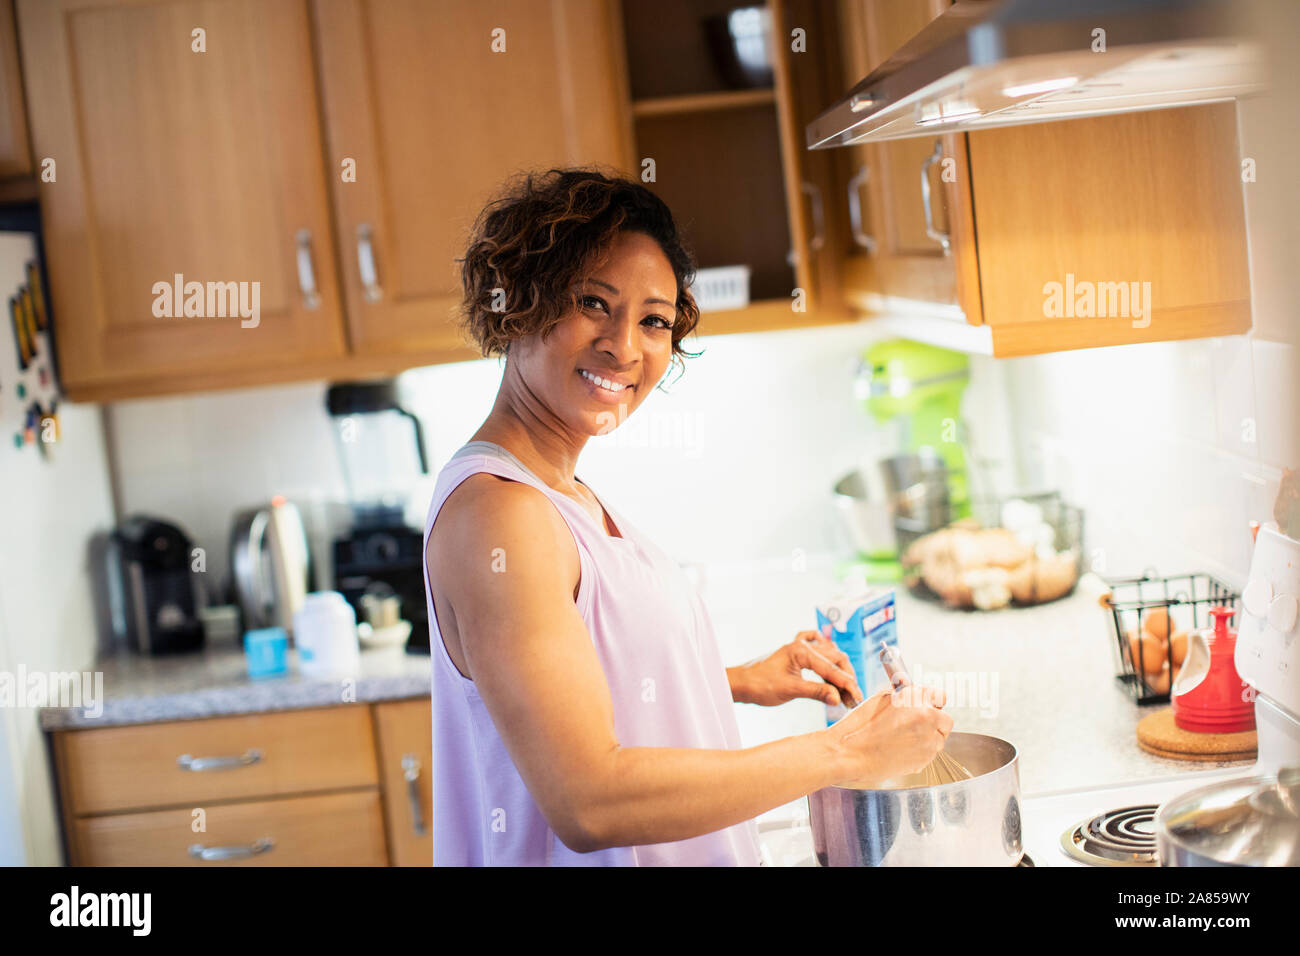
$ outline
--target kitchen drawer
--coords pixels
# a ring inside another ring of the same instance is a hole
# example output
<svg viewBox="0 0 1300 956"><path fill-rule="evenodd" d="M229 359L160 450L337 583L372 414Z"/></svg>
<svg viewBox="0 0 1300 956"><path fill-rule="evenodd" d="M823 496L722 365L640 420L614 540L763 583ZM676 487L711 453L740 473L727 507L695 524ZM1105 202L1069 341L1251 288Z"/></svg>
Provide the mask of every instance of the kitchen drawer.
<svg viewBox="0 0 1300 956"><path fill-rule="evenodd" d="M348 705L328 708L68 732L58 735L60 763L72 814L79 816L105 812L175 806L201 806L207 802L245 799L378 785L370 707ZM241 758L214 769L183 769L178 760L183 754L199 758Z"/></svg>
<svg viewBox="0 0 1300 956"><path fill-rule="evenodd" d="M205 808L204 832L194 832L194 814L189 808L84 818L76 821L79 865L90 866L339 866L386 865L387 859L379 791L369 790L218 805ZM228 859L203 860L189 849L196 844L208 849L230 848L236 853L245 852L262 840L270 841L269 849Z"/></svg>

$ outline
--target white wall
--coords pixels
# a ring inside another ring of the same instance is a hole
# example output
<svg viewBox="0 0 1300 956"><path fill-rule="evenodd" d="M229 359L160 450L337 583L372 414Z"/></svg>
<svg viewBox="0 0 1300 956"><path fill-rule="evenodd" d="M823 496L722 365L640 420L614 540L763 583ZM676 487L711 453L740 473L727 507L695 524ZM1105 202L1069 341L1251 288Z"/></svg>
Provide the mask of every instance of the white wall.
<svg viewBox="0 0 1300 956"><path fill-rule="evenodd" d="M248 389L115 403L109 410L118 489L124 514L147 513L178 524L207 554L207 569L213 592L228 578L228 539L235 512L264 504L279 493L299 504L306 524L328 526L333 517L321 505L326 499L343 497L343 479L324 405L325 387L321 382L269 388Z"/></svg>
<svg viewBox="0 0 1300 956"><path fill-rule="evenodd" d="M0 520L0 670L14 683L20 672L80 672L92 665L98 640L87 553L90 535L113 526L112 505L99 407L59 403L60 441L48 447L48 459L32 443L16 448L12 437L23 430L26 406L36 397L47 405L53 389L41 386L37 369L48 362L48 345L30 369L19 373L14 339L6 316L0 339L0 502L5 510ZM61 860L58 817L45 737L38 727L37 712L24 694L19 706L0 707L0 864L57 865ZM13 290L24 282L24 265L35 253L31 238L17 233L0 234L0 290ZM25 399L16 394L20 384L26 389Z"/></svg>
<svg viewBox="0 0 1300 956"><path fill-rule="evenodd" d="M90 535L113 527L112 504L98 407L64 404L60 410L62 440L56 448L58 459L44 462L34 448L16 449L11 442L0 443L0 501L5 503L4 529L0 533L0 669L14 675L20 663L27 672L78 672L92 668L98 639L87 549ZM0 862L23 863L3 856L6 846L23 846L27 865L58 865L61 861L55 794L44 734L39 730L35 708L0 708L0 769ZM17 815L5 811L9 799ZM14 840L13 829L21 829L21 838Z"/></svg>

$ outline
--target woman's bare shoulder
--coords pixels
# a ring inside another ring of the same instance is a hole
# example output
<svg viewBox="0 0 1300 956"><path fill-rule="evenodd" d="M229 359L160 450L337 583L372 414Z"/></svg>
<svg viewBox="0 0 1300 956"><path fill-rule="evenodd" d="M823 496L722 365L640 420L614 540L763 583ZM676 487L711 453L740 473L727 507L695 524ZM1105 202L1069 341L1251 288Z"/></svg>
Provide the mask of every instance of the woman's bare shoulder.
<svg viewBox="0 0 1300 956"><path fill-rule="evenodd" d="M430 536L428 550L430 565L460 562L468 554L500 547L539 549L553 560L570 558L575 574L579 567L573 538L558 510L543 492L529 484L481 471L467 477L449 495L440 509Z"/></svg>

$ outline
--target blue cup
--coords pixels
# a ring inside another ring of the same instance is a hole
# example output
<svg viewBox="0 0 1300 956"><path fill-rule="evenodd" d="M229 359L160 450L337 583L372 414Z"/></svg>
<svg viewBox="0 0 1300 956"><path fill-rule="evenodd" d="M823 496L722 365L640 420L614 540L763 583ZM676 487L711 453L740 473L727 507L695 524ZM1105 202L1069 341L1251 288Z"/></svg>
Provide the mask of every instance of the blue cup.
<svg viewBox="0 0 1300 956"><path fill-rule="evenodd" d="M244 634L244 646L249 676L252 680L278 676L287 673L287 657L288 639L284 627L273 627L251 630Z"/></svg>

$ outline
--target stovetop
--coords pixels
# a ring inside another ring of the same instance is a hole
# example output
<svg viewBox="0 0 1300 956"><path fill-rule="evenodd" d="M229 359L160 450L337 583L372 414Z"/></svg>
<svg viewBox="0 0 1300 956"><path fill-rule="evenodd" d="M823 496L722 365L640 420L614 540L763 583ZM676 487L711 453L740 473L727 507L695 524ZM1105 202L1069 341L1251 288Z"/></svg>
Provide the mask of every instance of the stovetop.
<svg viewBox="0 0 1300 956"><path fill-rule="evenodd" d="M1021 866L1057 866L1124 865L1134 861L1145 843L1154 841L1154 808L1176 796L1219 781L1254 775L1253 765L1184 772L1172 776L1147 779L1129 783L1022 795L1021 812L1024 854ZM800 802L788 816L767 815L759 824L764 860L768 865L815 866L806 802ZM1110 864L1089 864L1073 858L1061 844L1064 833L1108 813L1113 817L1097 825L1091 840L1114 846L1110 851L1117 859ZM1125 860L1125 848L1132 852Z"/></svg>
<svg viewBox="0 0 1300 956"><path fill-rule="evenodd" d="M1137 859L1124 860L1121 849L1127 845L1138 857L1145 843L1154 841L1154 808L1171 799L1195 789L1225 780L1254 775L1253 765L1184 772L1172 776L1148 779L1124 784L1034 794L1022 796L1023 847L1037 866L1125 865ZM1090 864L1074 858L1062 847L1062 838L1066 831L1088 823L1102 815L1110 815L1103 830L1092 838L1111 848L1116 857L1112 864Z"/></svg>

